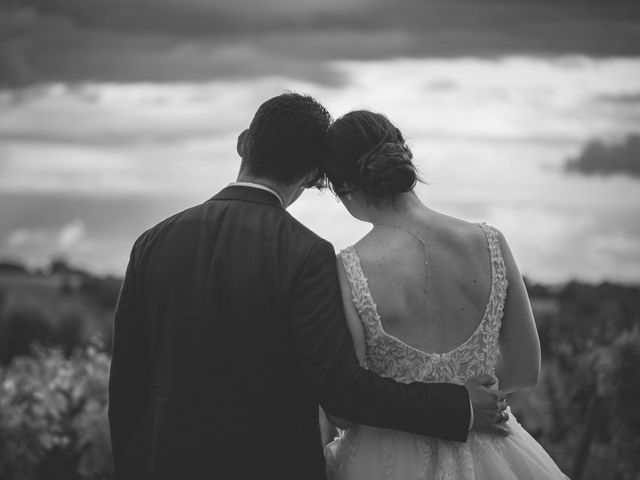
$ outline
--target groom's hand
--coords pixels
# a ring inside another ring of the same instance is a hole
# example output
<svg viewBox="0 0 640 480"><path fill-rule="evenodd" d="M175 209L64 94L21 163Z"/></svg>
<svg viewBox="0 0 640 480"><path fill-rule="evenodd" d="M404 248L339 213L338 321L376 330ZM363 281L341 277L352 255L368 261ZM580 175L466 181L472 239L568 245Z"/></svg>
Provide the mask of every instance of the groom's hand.
<svg viewBox="0 0 640 480"><path fill-rule="evenodd" d="M491 388L496 382L496 378L488 375L484 375L471 379L465 386L472 404L474 417L472 429L476 431L490 433L505 436L509 435L509 430L505 423L508 418L508 414L503 411L507 408L506 398L495 387Z"/></svg>

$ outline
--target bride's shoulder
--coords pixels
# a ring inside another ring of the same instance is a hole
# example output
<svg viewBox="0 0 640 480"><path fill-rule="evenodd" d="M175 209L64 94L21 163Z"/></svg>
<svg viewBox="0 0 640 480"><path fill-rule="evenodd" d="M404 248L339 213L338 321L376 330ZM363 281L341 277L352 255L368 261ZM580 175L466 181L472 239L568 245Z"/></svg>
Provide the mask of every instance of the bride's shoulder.
<svg viewBox="0 0 640 480"><path fill-rule="evenodd" d="M481 252L490 251L492 255L499 255L504 259L508 269L513 270L514 260L508 242L500 229L493 225L483 222L468 222L459 220L451 230L451 237L449 240L449 248L456 250L456 255L468 255L477 258L483 257Z"/></svg>
<svg viewBox="0 0 640 480"><path fill-rule="evenodd" d="M392 235L393 232L383 232L373 229L352 245L344 249L342 254L346 256L357 260L360 264L366 264L369 268L380 267L389 264L397 255L399 247L398 246L397 238Z"/></svg>
<svg viewBox="0 0 640 480"><path fill-rule="evenodd" d="M370 232L353 244L348 246L341 252L343 255L347 255L356 256L360 259L366 259L371 256L371 252L376 250L379 246L378 239L371 235L371 232Z"/></svg>
<svg viewBox="0 0 640 480"><path fill-rule="evenodd" d="M471 249L475 250L480 246L486 246L486 238L483 232L485 225L476 222L472 222L459 218L443 214L439 214L434 219L434 226L439 240L450 247L466 250Z"/></svg>

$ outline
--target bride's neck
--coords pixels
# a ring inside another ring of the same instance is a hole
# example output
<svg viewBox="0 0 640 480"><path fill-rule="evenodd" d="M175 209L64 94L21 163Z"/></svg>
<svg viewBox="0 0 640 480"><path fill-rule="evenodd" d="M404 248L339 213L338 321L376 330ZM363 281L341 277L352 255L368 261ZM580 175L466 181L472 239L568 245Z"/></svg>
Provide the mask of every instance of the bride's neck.
<svg viewBox="0 0 640 480"><path fill-rule="evenodd" d="M412 222L419 216L423 215L428 209L413 191L399 194L392 201L372 209L368 218L372 224L388 224L393 225L399 221Z"/></svg>

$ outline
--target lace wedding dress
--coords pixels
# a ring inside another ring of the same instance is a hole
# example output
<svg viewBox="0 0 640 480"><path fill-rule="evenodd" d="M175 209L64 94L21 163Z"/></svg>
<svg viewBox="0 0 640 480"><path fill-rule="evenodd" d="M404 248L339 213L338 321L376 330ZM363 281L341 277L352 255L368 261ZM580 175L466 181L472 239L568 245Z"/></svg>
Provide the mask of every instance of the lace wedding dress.
<svg viewBox="0 0 640 480"><path fill-rule="evenodd" d="M567 479L544 450L522 427L509 411L510 417L507 423L511 433L507 438L471 431L466 443L442 440L393 430L357 425L341 431L339 436L325 448L329 480L438 480ZM353 300L364 328L366 340L365 366L383 376L407 383L416 381L464 384L473 377L484 374L494 375L498 354L498 340L507 288L506 271L496 230L486 225L480 224L488 240L492 274L491 293L482 318L476 330L464 343L447 353L426 353L385 332L355 249L350 246L340 253L351 288Z"/></svg>

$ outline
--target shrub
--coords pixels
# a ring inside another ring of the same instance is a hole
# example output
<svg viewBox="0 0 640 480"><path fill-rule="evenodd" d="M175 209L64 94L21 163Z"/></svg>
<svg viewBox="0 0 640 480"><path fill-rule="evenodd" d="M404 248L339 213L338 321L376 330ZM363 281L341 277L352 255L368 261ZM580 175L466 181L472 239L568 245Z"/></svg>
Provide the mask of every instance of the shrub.
<svg viewBox="0 0 640 480"><path fill-rule="evenodd" d="M47 345L51 344L54 336L54 329L48 315L39 305L33 304L26 304L16 308L12 308L2 314L0 325L0 363L5 364L9 362L12 358L16 356L29 354L32 343L36 342Z"/></svg>
<svg viewBox="0 0 640 480"><path fill-rule="evenodd" d="M112 466L107 417L107 388L110 357L98 350L97 345L91 345L66 357L60 349L40 347L34 348L32 356L17 356L6 369L0 371L0 478L7 480L58 479L104 479L112 477Z"/></svg>
<svg viewBox="0 0 640 480"><path fill-rule="evenodd" d="M635 328L629 331L621 332L609 348L602 348L594 354L596 366L596 373L597 382L596 393L603 406L603 415L607 429L606 441L611 447L614 459L613 465L614 477L623 480L636 480L640 478L640 438L638 434L640 430L640 412L637 407L640 396L640 377L637 370L640 363L640 328Z"/></svg>

